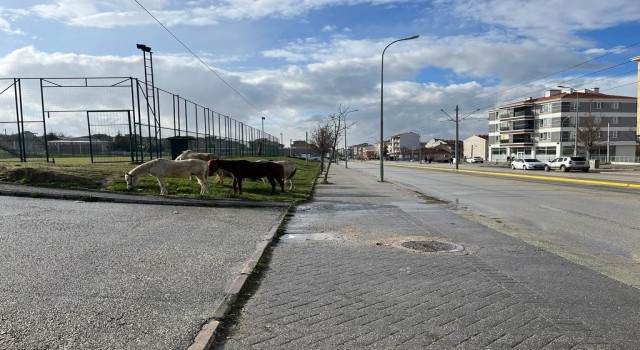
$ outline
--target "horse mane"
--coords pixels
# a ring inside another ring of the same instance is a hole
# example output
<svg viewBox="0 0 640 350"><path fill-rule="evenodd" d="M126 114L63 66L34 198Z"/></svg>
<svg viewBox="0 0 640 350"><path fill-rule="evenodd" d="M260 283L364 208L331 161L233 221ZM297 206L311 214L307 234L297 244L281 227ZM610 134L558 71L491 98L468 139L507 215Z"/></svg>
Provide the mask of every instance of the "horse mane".
<svg viewBox="0 0 640 350"><path fill-rule="evenodd" d="M127 173L128 175L138 177L145 174L149 173L149 169L155 164L155 160L152 160L137 166L133 169Z"/></svg>

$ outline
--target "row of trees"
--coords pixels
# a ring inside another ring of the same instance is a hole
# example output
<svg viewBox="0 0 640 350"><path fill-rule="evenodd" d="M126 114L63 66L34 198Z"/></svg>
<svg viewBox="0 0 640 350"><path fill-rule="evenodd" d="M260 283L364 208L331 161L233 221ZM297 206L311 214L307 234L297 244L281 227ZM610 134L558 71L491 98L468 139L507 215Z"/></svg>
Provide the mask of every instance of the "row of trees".
<svg viewBox="0 0 640 350"><path fill-rule="evenodd" d="M331 114L324 120L318 123L317 127L311 133L310 143L315 147L320 154L321 168L321 173L324 173L323 183L327 183L328 174L331 164L331 160L335 158L338 142L344 137L346 130L355 124L355 123L346 124L346 117L348 113L353 112L353 110L349 111L349 107L343 107L341 104L338 109L338 113ZM324 162L326 155L330 155L330 159L325 170Z"/></svg>

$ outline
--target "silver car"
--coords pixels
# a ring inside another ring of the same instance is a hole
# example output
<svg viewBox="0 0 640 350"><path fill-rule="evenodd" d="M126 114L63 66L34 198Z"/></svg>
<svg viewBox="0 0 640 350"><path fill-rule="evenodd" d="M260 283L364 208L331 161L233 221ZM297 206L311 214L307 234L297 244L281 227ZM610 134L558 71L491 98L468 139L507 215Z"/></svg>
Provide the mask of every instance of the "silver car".
<svg viewBox="0 0 640 350"><path fill-rule="evenodd" d="M511 168L515 170L518 169L527 170L531 170L536 169L541 170L545 168L545 163L542 162L537 159L533 158L527 158L523 159L517 159L513 160L511 164Z"/></svg>
<svg viewBox="0 0 640 350"><path fill-rule="evenodd" d="M580 170L584 172L589 172L590 167L589 161L585 157L579 156L565 156L563 157L559 157L547 162L544 168L546 172L547 171L558 169L563 172L574 170Z"/></svg>

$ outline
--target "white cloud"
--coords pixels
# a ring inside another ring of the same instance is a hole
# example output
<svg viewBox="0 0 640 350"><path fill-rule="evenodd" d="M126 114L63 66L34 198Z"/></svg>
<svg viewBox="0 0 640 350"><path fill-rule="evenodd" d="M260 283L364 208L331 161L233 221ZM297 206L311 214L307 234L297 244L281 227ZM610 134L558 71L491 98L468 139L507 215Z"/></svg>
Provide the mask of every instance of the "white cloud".
<svg viewBox="0 0 640 350"><path fill-rule="evenodd" d="M265 1L243 0L191 1L185 3L183 8L175 8L169 0L140 0L139 3L155 17L167 26L182 25L201 26L214 25L224 20L242 21L247 20L255 20L263 18L295 18L316 10L331 6L344 5L350 6L368 3L386 3L403 2L407 0L302 0L273 0ZM59 20L69 25L102 28L148 25L155 22L146 13L142 7L131 1L125 0L118 0L109 2L80 0L56 0L49 4L35 5L30 9L33 13L43 18Z"/></svg>
<svg viewBox="0 0 640 350"><path fill-rule="evenodd" d="M388 38L365 32L361 23L349 23L349 28L340 29L344 24L325 19L315 24L306 14L328 6L388 3L384 1L345 0L191 1L185 4L169 1L140 0L163 24L174 27L183 40L201 39L195 51L230 85L250 101L251 106L176 43L159 27L137 28L127 31L121 27L147 25L156 22L134 2L127 0L103 2L60 0L32 7L32 13L47 19L46 23L59 21L69 26L89 28L118 28L103 33L125 35L134 43L140 37L156 49L154 60L157 86L255 127L259 126L261 115L253 106L270 115L265 122L266 131L277 135L284 130L287 139L303 137L305 132L313 129L318 118L336 112L339 104L360 110L349 117L357 123L349 139L359 143L379 135L380 53L399 31L384 31ZM544 89L570 77L547 75L581 62L585 57L596 57L619 49L605 44L592 45L580 31L614 25L613 18L624 22L636 19L635 9L622 10L622 1L612 0L612 9L594 4L596 11L575 10L563 2L494 0L474 1L433 1L438 8L464 23L465 28L442 35L429 36L427 30L419 39L392 46L385 55L385 134L419 129L424 137L451 137L454 124L443 120L442 108L448 111L459 104L465 113L512 99L540 95ZM142 76L139 52L126 55L81 54L87 46L75 48L66 41L43 49L45 40L7 49L0 59L0 77ZM263 19L259 25L271 24L265 18L287 18L287 26L306 22L314 25L302 27L304 36L274 36L266 27L256 28L251 21ZM27 12L10 12L0 9L0 31L19 33L16 19L24 19ZM486 134L486 124L460 124L461 134L480 131ZM622 79L609 79L600 86L603 90L625 84ZM230 46L219 45L220 36L212 40L209 35L231 36ZM401 28L412 34L417 20ZM420 8L421 1L407 1ZM626 12L616 18L615 11ZM388 1L392 6L403 1ZM567 49L567 41L576 47ZM107 52L117 52L110 45ZM236 21L230 30L229 21ZM623 94L618 88L612 93Z"/></svg>
<svg viewBox="0 0 640 350"><path fill-rule="evenodd" d="M584 0L579 2L560 0L533 0L529 1L511 0L480 0L474 1L455 0L451 1L440 1L443 5L452 7L452 13L463 18L471 19L477 22L500 26L513 30L519 35L533 38L546 43L562 43L575 46L587 45L588 41L577 35L583 31L603 29L623 23L635 22L640 20L640 7L633 2L622 0L601 1L597 0Z"/></svg>
<svg viewBox="0 0 640 350"><path fill-rule="evenodd" d="M15 10L7 9L0 7L0 32L10 35L25 35L24 31L20 29L15 29L12 24L18 19L23 17L26 15L26 11L20 10Z"/></svg>
<svg viewBox="0 0 640 350"><path fill-rule="evenodd" d="M335 26L327 25L323 27L321 31L324 32L329 32L337 30Z"/></svg>

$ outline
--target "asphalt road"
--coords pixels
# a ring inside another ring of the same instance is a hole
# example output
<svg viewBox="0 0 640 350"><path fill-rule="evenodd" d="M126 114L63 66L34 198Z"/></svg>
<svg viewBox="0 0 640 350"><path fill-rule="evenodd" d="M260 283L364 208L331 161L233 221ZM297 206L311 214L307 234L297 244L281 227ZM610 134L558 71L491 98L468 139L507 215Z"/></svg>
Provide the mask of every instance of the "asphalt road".
<svg viewBox="0 0 640 350"><path fill-rule="evenodd" d="M279 224L286 209L282 206L257 208L213 208L92 202L0 196L0 326L0 349L187 349L204 323L211 317L234 280L266 234Z"/></svg>
<svg viewBox="0 0 640 350"><path fill-rule="evenodd" d="M428 170L430 166L418 166L407 163L392 163L385 166L385 181L393 181L421 193L447 201L462 214L482 222L491 227L596 270L629 285L640 288L640 218L636 213L640 212L639 188L619 187L613 186L613 182L626 183L637 183L640 173L611 171L599 173L526 171L484 167L477 165L460 165L461 172ZM348 167L379 175L379 166L375 163L351 162ZM591 183L598 181L611 182L607 185ZM576 182L557 182L558 178Z"/></svg>

